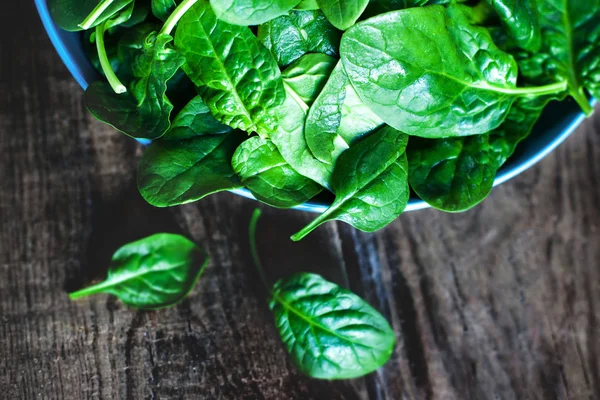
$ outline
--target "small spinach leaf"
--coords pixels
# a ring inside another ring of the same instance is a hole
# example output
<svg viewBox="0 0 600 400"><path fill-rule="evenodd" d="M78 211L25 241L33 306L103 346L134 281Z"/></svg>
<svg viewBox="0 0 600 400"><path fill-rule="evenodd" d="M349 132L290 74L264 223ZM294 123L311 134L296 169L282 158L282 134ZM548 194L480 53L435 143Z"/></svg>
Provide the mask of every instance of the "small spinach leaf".
<svg viewBox="0 0 600 400"><path fill-rule="evenodd" d="M273 287L270 307L274 315L276 324L286 349L299 369L309 376L321 379L348 379L363 376L382 366L392 355L395 343L395 336L393 330L383 316L357 295L315 274L302 273L279 281Z"/></svg>
<svg viewBox="0 0 600 400"><path fill-rule="evenodd" d="M166 95L167 81L173 77L184 61L183 57L167 46L172 40L171 36L164 34L159 35L151 34L145 42L142 50L136 54L132 65L134 80L130 86L130 91L120 94L116 94L109 85L103 82L96 82L89 86L85 94L86 108L98 119L135 138L155 139L161 136L170 128L170 114L173 107Z"/></svg>
<svg viewBox="0 0 600 400"><path fill-rule="evenodd" d="M322 53L337 57L341 33L328 22L321 11L293 11L286 15L282 16L258 27L258 38L271 52L280 66L287 66L307 53Z"/></svg>
<svg viewBox="0 0 600 400"><path fill-rule="evenodd" d="M164 140L183 140L198 136L225 133L231 131L231 128L222 124L214 118L200 96L196 96L182 109L173 121L169 130L163 137Z"/></svg>
<svg viewBox="0 0 600 400"><path fill-rule="evenodd" d="M112 294L120 298L122 302L134 308L147 309L157 309L172 306L184 299L195 286L200 276L208 264L208 258L194 243L179 235L162 233L154 235L126 245L122 247L113 255L107 278L104 282L70 294L71 300L95 294L102 293Z"/></svg>
<svg viewBox="0 0 600 400"><path fill-rule="evenodd" d="M273 143L258 137L252 137L241 144L233 155L232 165L242 182L252 193L257 199L269 205L280 208L290 208L301 204L311 199L323 190L317 183L299 174L284 160Z"/></svg>
<svg viewBox="0 0 600 400"><path fill-rule="evenodd" d="M332 187L336 196L335 200L328 210L299 232L292 236L292 240L297 241L302 239L324 222L335 220L340 220L350 224L359 230L370 232L380 229L393 221L404 211L409 199L408 174L408 167L405 151L408 140L408 136L388 126L384 127L358 142L340 156L336 164L332 179Z"/></svg>
<svg viewBox="0 0 600 400"><path fill-rule="evenodd" d="M228 133L219 135L206 135L179 141L158 141L150 145L143 156L138 169L138 187L141 194L149 204L159 207L167 207L194 202L216 192L243 187L231 166L231 159L236 149L245 139L245 133L237 131L233 131Z"/></svg>
<svg viewBox="0 0 600 400"><path fill-rule="evenodd" d="M327 18L332 24L332 25L341 30L345 30L354 25L365 10L370 0L316 0L319 7Z"/></svg>
<svg viewBox="0 0 600 400"><path fill-rule="evenodd" d="M210 3L217 17L218 18L228 23L242 26L259 25L282 15L293 9L301 0L210 0Z"/></svg>
<svg viewBox="0 0 600 400"><path fill-rule="evenodd" d="M491 192L498 170L513 153L518 143L527 137L545 106L552 98L547 97L520 98L513 105L503 125L488 134L460 138L426 139L417 138L411 139L407 153L409 164L409 182L412 188L419 197L433 207L447 212L460 212L471 208L483 201Z"/></svg>
<svg viewBox="0 0 600 400"><path fill-rule="evenodd" d="M284 103L277 110L277 114L279 121L279 125L277 130L271 133L271 139L278 149L283 158L300 174L315 181L325 188L331 189L330 179L333 169L332 165L325 164L314 157L309 148L306 142L304 131L304 125L306 118L308 107L292 89L286 84L284 84L286 96Z"/></svg>
<svg viewBox="0 0 600 400"><path fill-rule="evenodd" d="M241 129L249 133L256 132L266 138L278 125L272 111L283 102L285 95L279 69L271 54L259 42L248 27L237 26L218 20L207 2L202 1L195 4L190 8L180 21L176 33L175 42L176 48L187 58L183 68L190 79L201 88L201 96L215 117L223 123L237 129Z"/></svg>
<svg viewBox="0 0 600 400"><path fill-rule="evenodd" d="M337 63L336 59L325 54L317 53L311 53L305 55L292 64L281 74L284 81L306 104L310 106L318 96Z"/></svg>

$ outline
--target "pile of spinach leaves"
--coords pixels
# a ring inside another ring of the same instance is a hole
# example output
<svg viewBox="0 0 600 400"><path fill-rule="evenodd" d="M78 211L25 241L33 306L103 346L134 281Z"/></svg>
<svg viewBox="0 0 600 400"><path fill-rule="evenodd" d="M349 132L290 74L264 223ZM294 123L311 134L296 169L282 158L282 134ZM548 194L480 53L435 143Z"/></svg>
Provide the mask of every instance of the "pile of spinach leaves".
<svg viewBox="0 0 600 400"><path fill-rule="evenodd" d="M588 116L593 112L588 97L600 96L600 0L132 0L48 0L53 19L66 30L83 32L90 58L107 79L92 84L85 93L87 107L94 116L130 136L152 140L139 166L139 191L150 204L162 207L190 203L216 192L246 187L257 199L276 208L296 207L325 191L336 197L329 210L291 238L299 241L324 221L342 220L365 232L382 228L402 214L412 194L441 210L453 212L470 209L489 195L498 171L529 133L549 101L575 100Z"/></svg>

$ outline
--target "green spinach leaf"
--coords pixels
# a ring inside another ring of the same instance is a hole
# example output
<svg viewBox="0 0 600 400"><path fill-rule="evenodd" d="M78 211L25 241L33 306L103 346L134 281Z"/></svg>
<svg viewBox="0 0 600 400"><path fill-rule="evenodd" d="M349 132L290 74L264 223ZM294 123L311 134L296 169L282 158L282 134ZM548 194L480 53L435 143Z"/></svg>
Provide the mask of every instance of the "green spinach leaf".
<svg viewBox="0 0 600 400"><path fill-rule="evenodd" d="M474 207L486 198L491 192L498 170L513 153L518 143L528 136L543 109L552 98L547 97L520 98L513 105L505 121L500 127L488 134L460 138L426 139L417 138L411 139L407 153L409 164L409 181L412 188L419 197L433 207L447 212L460 212Z"/></svg>
<svg viewBox="0 0 600 400"><path fill-rule="evenodd" d="M201 96L215 117L220 121L234 128L243 130L249 133L256 132L266 138L277 126L277 120L273 115L274 109L282 103L285 96L279 68L269 51L261 45L248 27L231 25L217 19L209 4L203 1L197 3L190 8L180 21L176 32L175 41L176 48L185 56L186 61L183 68L190 79L201 88Z"/></svg>
<svg viewBox="0 0 600 400"><path fill-rule="evenodd" d="M273 287L270 307L274 315L276 324L286 349L299 369L311 377L330 380L355 378L366 375L383 365L392 355L395 343L395 336L393 330L383 316L357 295L315 274L302 273L277 282Z"/></svg>
<svg viewBox="0 0 600 400"><path fill-rule="evenodd" d="M322 53L337 57L341 33L330 24L321 11L293 11L286 15L282 16L258 27L258 38L271 52L280 66L286 66L308 53Z"/></svg>
<svg viewBox="0 0 600 400"><path fill-rule="evenodd" d="M317 183L299 174L284 160L273 143L258 137L252 137L241 144L233 155L232 162L233 168L240 178L242 182L252 193L257 199L269 205L280 208L290 208L301 204L311 199L323 190Z"/></svg>
<svg viewBox="0 0 600 400"><path fill-rule="evenodd" d="M210 3L217 17L222 20L231 24L244 26L259 25L287 13L295 7L301 0L210 0Z"/></svg>
<svg viewBox="0 0 600 400"><path fill-rule="evenodd" d="M303 0L294 8L297 10L315 10L319 9L319 7L316 1L317 0Z"/></svg>
<svg viewBox="0 0 600 400"><path fill-rule="evenodd" d="M408 167L405 151L408 140L408 136L388 126L384 127L363 139L342 154L337 161L332 180L332 187L336 196L335 200L328 210L299 232L292 236L292 240L297 241L302 239L324 222L335 220L340 220L350 224L359 230L371 232L382 228L394 220L404 211L409 199L408 174Z"/></svg>
<svg viewBox="0 0 600 400"><path fill-rule="evenodd" d="M167 81L171 78L184 62L183 58L172 49L166 46L173 40L171 36L165 34L159 35L151 34L146 41L143 48L134 59L132 68L135 79L130 86L130 91L122 94L116 94L109 85L103 82L96 82L89 86L85 94L86 107L98 119L135 138L155 139L163 135L170 127L170 114L173 107L166 95Z"/></svg>
<svg viewBox="0 0 600 400"><path fill-rule="evenodd" d="M112 294L120 298L122 302L134 308L147 309L157 309L172 306L184 299L195 286L200 276L208 264L208 258L194 243L179 235L162 233L151 236L123 246L113 255L107 278L104 282L70 294L71 300L95 294L102 293Z"/></svg>
<svg viewBox="0 0 600 400"><path fill-rule="evenodd" d="M179 141L158 141L150 145L143 156L138 169L138 187L141 194L147 202L156 207L166 207L184 204L196 201L216 192L240 188L242 185L231 166L231 159L236 149L244 140L246 136L243 132L233 131L219 135L205 135Z"/></svg>
<svg viewBox="0 0 600 400"><path fill-rule="evenodd" d="M565 91L566 83L562 82L540 87L516 88L517 65L513 58L496 47L486 29L470 25L462 12L457 7L428 6L392 12L375 17L354 26L344 35L341 45L341 57L346 73L360 97L383 121L397 129L412 135L433 138L479 134L485 133L500 126L516 97L559 93ZM394 37L393 41L384 38Z"/></svg>
<svg viewBox="0 0 600 400"><path fill-rule="evenodd" d="M324 187L330 189L331 185L330 181L334 166L323 163L314 157L306 143L304 126L308 109L308 107L296 93L286 84L284 85L286 96L283 105L277 108L277 114L279 121L278 129L271 134L271 139L278 149L285 161L300 174L315 181Z"/></svg>
<svg viewBox="0 0 600 400"><path fill-rule="evenodd" d="M336 59L328 55L320 53L311 53L305 55L292 64L282 73L282 77L285 83L309 106L311 105L320 93L337 63Z"/></svg>
<svg viewBox="0 0 600 400"><path fill-rule="evenodd" d="M527 78L541 83L556 80L564 80L568 82L569 93L589 117L593 111L586 96L585 88L593 96L600 98L600 30L600 0L541 0L536 3L542 32L542 49L520 62L522 72Z"/></svg>
<svg viewBox="0 0 600 400"><path fill-rule="evenodd" d="M370 0L316 0L319 7L327 18L332 24L332 25L341 30L345 30L354 25L365 10Z"/></svg>
<svg viewBox="0 0 600 400"><path fill-rule="evenodd" d="M196 96L182 109L173 121L169 130L163 137L164 140L183 140L198 136L226 133L232 130L231 128L222 124L214 118L200 96Z"/></svg>

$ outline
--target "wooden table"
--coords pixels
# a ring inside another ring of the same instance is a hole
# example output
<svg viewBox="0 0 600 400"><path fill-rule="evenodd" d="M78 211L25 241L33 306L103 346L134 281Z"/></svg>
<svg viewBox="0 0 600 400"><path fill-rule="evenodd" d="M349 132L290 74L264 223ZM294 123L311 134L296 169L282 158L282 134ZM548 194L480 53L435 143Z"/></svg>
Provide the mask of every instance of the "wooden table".
<svg viewBox="0 0 600 400"><path fill-rule="evenodd" d="M3 1L0 50L0 399L429 399L600 399L600 135L600 113L586 122L565 144L535 167L494 191L484 204L465 214L450 215L431 210L411 212L376 234L362 234L342 224L329 224L298 245L286 238L313 216L303 212L266 209L258 233L259 248L271 281L295 271L316 271L362 295L391 321L398 337L394 357L384 368L361 380L326 382L305 378L291 365L275 331L260 281L250 257L247 234L248 220L257 203L227 193L213 196L196 204L172 209L153 209L138 196L134 181L141 146L95 121L83 108L82 92L61 63L45 35L31 1ZM175 308L154 312L132 311L108 295L69 302L66 293L104 277L111 252L126 242L159 231L180 232L191 237L208 251L213 261L190 298Z"/></svg>

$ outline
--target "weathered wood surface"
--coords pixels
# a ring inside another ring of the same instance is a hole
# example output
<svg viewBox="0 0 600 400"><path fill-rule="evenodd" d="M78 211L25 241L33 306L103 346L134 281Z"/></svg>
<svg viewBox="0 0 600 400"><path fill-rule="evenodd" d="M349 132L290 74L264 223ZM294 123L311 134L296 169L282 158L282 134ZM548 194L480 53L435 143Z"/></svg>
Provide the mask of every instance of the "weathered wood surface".
<svg viewBox="0 0 600 400"><path fill-rule="evenodd" d="M568 142L530 171L503 185L481 206L465 214L449 215L429 210L407 214L385 230L368 236L343 225L329 224L300 245L289 242L286 237L309 220L310 214L266 209L259 228L259 248L271 280L298 270L317 271L363 295L393 323L398 343L391 363L367 378L344 382L324 382L303 378L289 362L274 329L261 284L248 255L247 224L255 203L229 194L218 195L194 205L163 211L144 205L133 184L140 146L93 120L83 108L81 90L65 70L45 36L30 1L3 1L0 48L0 399L429 399L600 399L600 228L600 113L584 124ZM71 303L65 293L103 277L111 252L125 242L159 231L183 232L205 246L213 261L191 298L175 308L156 312L132 312L107 295ZM25 23L26 30L15 29L11 21Z"/></svg>

